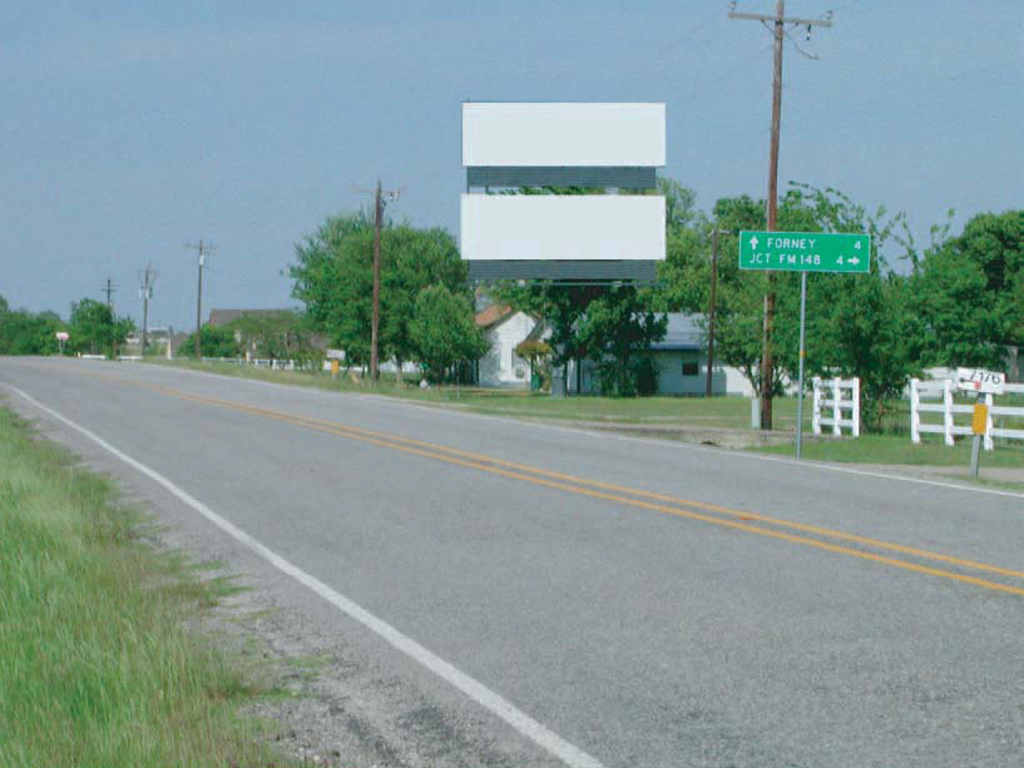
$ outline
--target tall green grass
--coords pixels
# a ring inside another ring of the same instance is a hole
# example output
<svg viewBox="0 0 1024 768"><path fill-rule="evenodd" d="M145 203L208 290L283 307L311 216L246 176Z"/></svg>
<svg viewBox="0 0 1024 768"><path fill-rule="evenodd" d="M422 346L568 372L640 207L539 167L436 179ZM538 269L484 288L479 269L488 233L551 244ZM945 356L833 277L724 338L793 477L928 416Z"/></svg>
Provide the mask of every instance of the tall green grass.
<svg viewBox="0 0 1024 768"><path fill-rule="evenodd" d="M258 725L237 715L239 705L258 691L247 673L212 646L185 632L182 622L201 606L204 588L174 560L159 555L138 541L140 520L117 506L114 488L108 480L73 467L68 453L32 437L26 425L0 408L0 766L24 768L58 767L107 768L154 766L268 766L285 764L258 741Z"/></svg>

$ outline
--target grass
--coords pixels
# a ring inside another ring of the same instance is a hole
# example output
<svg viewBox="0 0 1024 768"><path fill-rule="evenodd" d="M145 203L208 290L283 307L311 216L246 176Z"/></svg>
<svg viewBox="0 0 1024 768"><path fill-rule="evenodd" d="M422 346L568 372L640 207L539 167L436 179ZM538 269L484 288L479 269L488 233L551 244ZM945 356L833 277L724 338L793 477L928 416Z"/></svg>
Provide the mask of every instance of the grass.
<svg viewBox="0 0 1024 768"><path fill-rule="evenodd" d="M924 440L919 444L913 444L907 436L868 434L855 439L805 442L803 448L803 456L808 459L835 462L950 467L968 467L970 462L971 446L969 438L960 440L952 447L948 447L938 440ZM985 467L1012 468L1024 469L1024 449L1016 445L997 445L995 451L983 451L979 464L983 475ZM754 449L760 452L791 456L795 453L792 443Z"/></svg>
<svg viewBox="0 0 1024 768"><path fill-rule="evenodd" d="M581 421L607 421L625 423L685 424L699 426L745 429L750 425L750 402L748 398L734 396L712 398L659 396L638 398L618 398L589 396L554 399L547 394L516 390L449 386L424 390L414 385L398 383L386 375L377 385L359 378L339 376L336 380L321 372L283 371L224 363L196 363L186 360L152 362L154 363L250 379L343 392L356 392L398 397L428 404L450 405L480 413L535 418ZM777 429L793 429L796 418L796 401L792 398L776 399L775 416ZM810 406L805 403L805 422L810 423Z"/></svg>
<svg viewBox="0 0 1024 768"><path fill-rule="evenodd" d="M203 582L177 558L161 555L139 542L142 519L118 506L114 488L107 479L75 468L70 454L34 437L25 423L0 408L0 767L74 766L78 768L132 768L181 765L210 767L290 765L258 740L260 725L239 715L238 707L261 693L252 672L182 628L185 620L235 587L226 581Z"/></svg>
<svg viewBox="0 0 1024 768"><path fill-rule="evenodd" d="M416 386L401 384L386 376L377 384L355 377L333 379L322 372L280 371L223 363L202 363L181 360L153 362L238 377L343 392L362 392L398 397L431 404L454 406L477 413L525 418L670 426L750 429L750 400L736 395L711 398L658 396L641 398L614 398L589 396L555 399L543 393L470 387L421 390ZM909 402L899 400L888 403L882 422L882 434L864 434L858 439L807 441L803 450L806 458L837 462L943 466L968 466L970 457L970 440L959 440L953 449L940 444L935 435L925 435L921 444L915 445L909 439ZM981 467L1024 468L1024 446L1002 440L995 451L983 452ZM797 405L795 397L781 397L774 400L774 425L776 432L795 432ZM794 455L792 443L754 449L782 455ZM804 403L804 433L810 435L812 405L809 396ZM1006 426L1024 429L1024 419L1000 417ZM1009 396L1001 401L1009 405L1024 405L1024 396ZM938 414L927 414L927 421L936 422ZM957 396L956 403L969 403L965 396Z"/></svg>

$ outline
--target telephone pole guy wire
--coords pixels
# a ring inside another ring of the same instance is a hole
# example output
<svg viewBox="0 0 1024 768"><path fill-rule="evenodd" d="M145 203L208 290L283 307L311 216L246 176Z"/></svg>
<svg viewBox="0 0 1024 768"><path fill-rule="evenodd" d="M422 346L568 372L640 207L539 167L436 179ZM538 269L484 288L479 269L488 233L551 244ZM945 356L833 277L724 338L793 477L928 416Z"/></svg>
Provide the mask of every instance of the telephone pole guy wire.
<svg viewBox="0 0 1024 768"><path fill-rule="evenodd" d="M832 27L831 12L823 19L810 19L785 16L785 0L776 0L776 10L774 15L735 12L736 3L732 2L729 18L735 20L752 20L759 21L773 32L774 51L773 62L772 119L769 160L767 208L767 231L777 231L777 201L778 161L781 113L783 44L786 36L786 25L807 27L808 35L813 27ZM773 375L771 339L775 308L774 273L768 272L768 290L764 297L764 317L763 324L760 395L761 399L760 429L772 430L772 381Z"/></svg>

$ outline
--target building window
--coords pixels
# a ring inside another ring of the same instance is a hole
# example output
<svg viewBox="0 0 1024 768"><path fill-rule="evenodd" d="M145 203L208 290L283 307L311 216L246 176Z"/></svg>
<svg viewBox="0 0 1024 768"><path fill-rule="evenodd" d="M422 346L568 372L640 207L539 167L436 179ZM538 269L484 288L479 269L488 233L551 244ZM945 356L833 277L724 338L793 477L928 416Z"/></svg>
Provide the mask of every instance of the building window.
<svg viewBox="0 0 1024 768"><path fill-rule="evenodd" d="M684 361L682 365L682 372L683 376L699 376L699 363L696 361Z"/></svg>

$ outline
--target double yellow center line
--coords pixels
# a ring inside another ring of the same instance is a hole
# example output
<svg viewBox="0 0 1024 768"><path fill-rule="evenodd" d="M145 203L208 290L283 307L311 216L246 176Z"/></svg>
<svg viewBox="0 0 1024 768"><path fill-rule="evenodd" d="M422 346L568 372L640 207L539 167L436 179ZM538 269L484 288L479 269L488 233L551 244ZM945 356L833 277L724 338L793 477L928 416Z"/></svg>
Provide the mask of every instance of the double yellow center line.
<svg viewBox="0 0 1024 768"><path fill-rule="evenodd" d="M188 401L256 416L447 463L566 492L725 527L900 568L1017 595L1024 595L1024 587L999 582L914 561L919 560L956 567L962 570L996 574L1012 580L1024 580L1024 572L831 529L711 504L579 477L415 439L320 419L293 415L278 411L200 395L161 385L96 374L85 375L142 387Z"/></svg>

